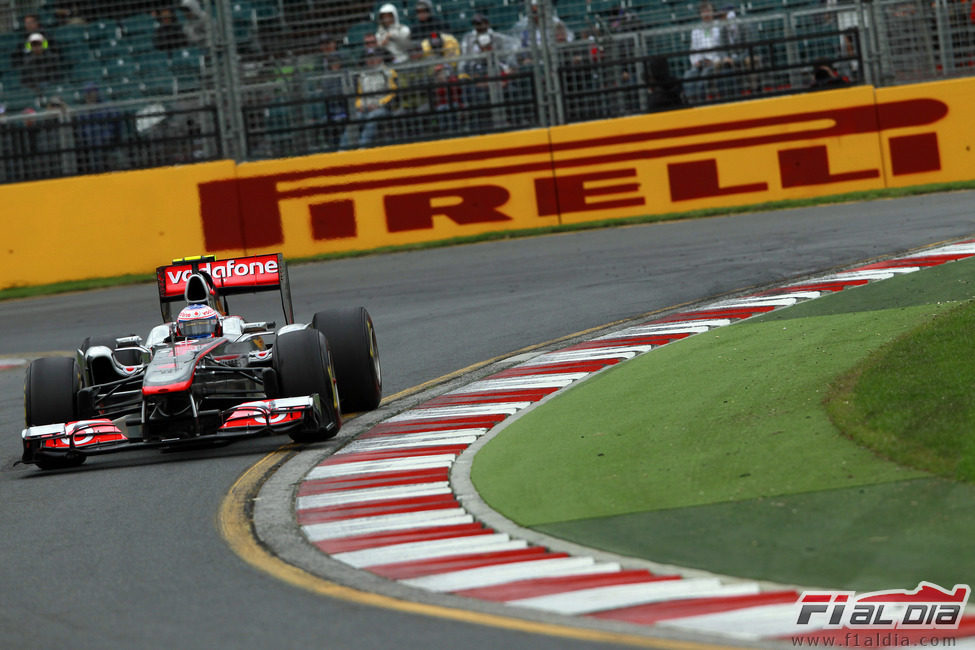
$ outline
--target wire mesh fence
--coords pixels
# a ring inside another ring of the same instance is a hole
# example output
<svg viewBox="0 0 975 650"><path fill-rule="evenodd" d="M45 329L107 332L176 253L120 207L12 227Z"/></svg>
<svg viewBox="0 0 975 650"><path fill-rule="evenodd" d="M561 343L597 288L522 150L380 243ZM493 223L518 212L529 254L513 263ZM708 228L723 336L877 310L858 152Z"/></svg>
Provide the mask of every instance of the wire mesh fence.
<svg viewBox="0 0 975 650"><path fill-rule="evenodd" d="M252 160L522 129L795 92L850 83L893 84L970 74L975 57L975 26L970 2L947 0L727 0L725 4L684 0L429 0L368 1L303 0L0 0L0 183L227 158Z"/></svg>

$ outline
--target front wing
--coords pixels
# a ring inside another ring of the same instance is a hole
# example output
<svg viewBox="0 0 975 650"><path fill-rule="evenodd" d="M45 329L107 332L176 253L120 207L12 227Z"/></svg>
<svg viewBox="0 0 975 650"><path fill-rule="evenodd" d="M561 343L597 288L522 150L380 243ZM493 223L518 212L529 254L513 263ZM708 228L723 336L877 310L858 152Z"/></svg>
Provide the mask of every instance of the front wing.
<svg viewBox="0 0 975 650"><path fill-rule="evenodd" d="M141 437L141 427L128 425L125 419L92 419L66 423L28 427L22 431L24 450L22 463L35 463L38 456L50 458L79 455L96 455L143 448L160 447L172 448L182 445L196 445L208 441L228 441L264 435L285 433L295 430L316 431L337 425L327 420L317 394L311 396L273 399L241 403L220 413L220 426L213 431L197 435L164 439L146 440Z"/></svg>

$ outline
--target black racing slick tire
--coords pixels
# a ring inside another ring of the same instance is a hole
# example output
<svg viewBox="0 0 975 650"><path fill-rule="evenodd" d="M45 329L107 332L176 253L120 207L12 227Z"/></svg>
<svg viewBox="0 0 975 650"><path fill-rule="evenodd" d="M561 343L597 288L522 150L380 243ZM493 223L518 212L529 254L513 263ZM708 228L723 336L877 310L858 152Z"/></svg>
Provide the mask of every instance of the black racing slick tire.
<svg viewBox="0 0 975 650"><path fill-rule="evenodd" d="M336 435L341 425L341 408L328 341L318 330L305 329L285 333L277 337L272 349L273 355L272 365L277 375L281 397L296 397L318 394L325 419L316 430L294 430L288 434L295 442L304 443L326 440Z"/></svg>
<svg viewBox="0 0 975 650"><path fill-rule="evenodd" d="M77 420L76 395L81 386L81 377L77 362L72 358L62 357L39 358L31 362L27 368L24 393L25 423L27 427L51 424L65 423ZM34 462L42 469L54 469L77 466L83 463L86 458L83 454L69 453L69 454L45 457L37 457Z"/></svg>
<svg viewBox="0 0 975 650"><path fill-rule="evenodd" d="M337 376L340 399L343 411L347 413L375 410L382 399L382 374L377 340L373 323L368 311L362 306L321 311L315 314L312 321L312 327L324 333L330 344Z"/></svg>

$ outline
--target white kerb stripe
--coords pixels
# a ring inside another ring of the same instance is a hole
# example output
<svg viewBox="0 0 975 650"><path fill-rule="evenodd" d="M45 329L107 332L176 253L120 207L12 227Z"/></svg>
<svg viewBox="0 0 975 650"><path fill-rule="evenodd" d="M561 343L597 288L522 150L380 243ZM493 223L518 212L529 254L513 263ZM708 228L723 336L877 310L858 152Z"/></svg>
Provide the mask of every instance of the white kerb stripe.
<svg viewBox="0 0 975 650"><path fill-rule="evenodd" d="M470 405L408 410L389 419L385 422L399 422L419 420L499 414L510 415L522 409L531 404L530 402L515 402L511 403L493 403L485 405Z"/></svg>
<svg viewBox="0 0 975 650"><path fill-rule="evenodd" d="M759 592L757 585L746 583L723 586L717 578L693 578L606 586L508 601L508 604L533 608L568 615L576 615L679 598L687 598L741 595Z"/></svg>
<svg viewBox="0 0 975 650"><path fill-rule="evenodd" d="M852 271L840 272L828 279L833 280L848 280L855 279L876 280L889 279L895 274L893 269L878 269L876 270ZM909 267L908 272L919 270L918 267Z"/></svg>
<svg viewBox="0 0 975 650"><path fill-rule="evenodd" d="M822 628L816 625L797 625L797 608L795 604L779 604L745 608L732 611L688 617L660 622L667 627L700 632L710 632L751 640L768 637L789 635L815 631Z"/></svg>
<svg viewBox="0 0 975 650"><path fill-rule="evenodd" d="M590 361L608 359L630 359L642 352L649 350L653 346L634 346L588 349L547 353L535 359L535 365L540 365L574 361Z"/></svg>
<svg viewBox="0 0 975 650"><path fill-rule="evenodd" d="M924 257L946 255L964 254L975 255L975 242L952 244L929 250L923 253L919 253L907 257L906 259L912 259L916 257Z"/></svg>
<svg viewBox="0 0 975 650"><path fill-rule="evenodd" d="M369 488L354 490L338 490L299 497L296 501L296 510L300 511L308 509L357 503L370 504L386 500L452 494L449 483L444 480L439 482Z"/></svg>
<svg viewBox="0 0 975 650"><path fill-rule="evenodd" d="M450 572L402 580L403 584L438 592L447 592L498 585L522 580L585 573L598 573L620 571L620 566L615 563L596 565L592 557L566 557L507 563Z"/></svg>
<svg viewBox="0 0 975 650"><path fill-rule="evenodd" d="M481 380L447 393L445 395L512 390L527 390L539 388L560 388L586 376L591 373L561 373L557 374L544 374L505 378Z"/></svg>
<svg viewBox="0 0 975 650"><path fill-rule="evenodd" d="M792 306L799 301L795 298L777 297L765 297L743 298L733 299L711 305L709 308L718 309L750 307L779 307Z"/></svg>
<svg viewBox="0 0 975 650"><path fill-rule="evenodd" d="M696 325L689 326L683 323L678 327L661 328L660 326L640 326L628 328L620 331L598 337L593 340L600 340L626 338L654 335L689 334L695 334L709 331L709 327L702 325ZM724 321L725 325L731 321Z"/></svg>
<svg viewBox="0 0 975 650"><path fill-rule="evenodd" d="M474 519L461 507L428 511L404 513L374 517L369 517L307 525L301 527L311 542L376 533L389 532L414 528L423 528L473 523Z"/></svg>
<svg viewBox="0 0 975 650"><path fill-rule="evenodd" d="M450 467L456 456L452 454L439 454L428 456L420 456L357 462L352 462L318 466L311 470L306 477L310 480L359 474L428 469L442 467Z"/></svg>
<svg viewBox="0 0 975 650"><path fill-rule="evenodd" d="M513 550L526 548L528 544L523 540L511 540L508 534L486 534L399 544L334 554L333 558L357 568L403 562L421 560L477 553Z"/></svg>
<svg viewBox="0 0 975 650"><path fill-rule="evenodd" d="M469 445L476 441L478 436L471 432L486 432L486 428L461 432L449 432L445 435L428 432L389 437L368 438L354 441L335 454L335 456L352 453L403 448L404 449L412 449L424 447L433 447L445 445Z"/></svg>

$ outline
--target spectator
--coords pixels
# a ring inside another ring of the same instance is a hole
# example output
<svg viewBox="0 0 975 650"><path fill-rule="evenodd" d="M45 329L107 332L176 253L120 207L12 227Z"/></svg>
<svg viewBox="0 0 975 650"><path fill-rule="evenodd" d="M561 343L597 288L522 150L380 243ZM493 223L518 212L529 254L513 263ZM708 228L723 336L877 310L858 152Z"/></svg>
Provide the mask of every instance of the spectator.
<svg viewBox="0 0 975 650"><path fill-rule="evenodd" d="M120 118L119 113L99 106L102 102L100 91L95 83L87 83L83 89L83 98L84 104L79 111L76 120L76 134L80 145L78 153L79 172L83 174L104 172L112 168L110 158L119 140L120 135Z"/></svg>
<svg viewBox="0 0 975 650"><path fill-rule="evenodd" d="M17 69L21 67L27 58L29 51L27 48L28 42L28 38L35 33L44 33L39 19L36 14L26 14L22 20L22 26L21 35L14 50L10 54L10 62L12 68ZM50 47L52 44L50 39L47 40Z"/></svg>
<svg viewBox="0 0 975 650"><path fill-rule="evenodd" d="M339 43L331 33L322 33L318 40L320 59L319 69L323 72L337 72L342 70L349 65L349 61L347 55L343 51L339 49Z"/></svg>
<svg viewBox="0 0 975 650"><path fill-rule="evenodd" d="M511 69L500 56L497 60L497 71L492 71L487 57L494 51L495 40L502 35L485 31L478 34L474 44L472 54L477 55L485 55L467 61L464 70L473 82L469 89L466 103L474 111L472 116L474 132L483 133L494 129L494 116L493 105L501 103L507 83L503 78Z"/></svg>
<svg viewBox="0 0 975 650"><path fill-rule="evenodd" d="M541 25L540 10L537 0L532 0L530 7L530 14L519 19L511 29L512 34L518 41L521 48L526 50L532 48L532 41L540 45L543 43ZM545 25L548 42L553 44L561 38L563 42L573 42L574 34L556 14L552 7Z"/></svg>
<svg viewBox="0 0 975 650"><path fill-rule="evenodd" d="M408 60L411 35L411 31L409 27L399 22L398 12L394 4L388 3L381 6L379 10L379 26L375 34L379 46L384 48L392 55L393 63L402 63Z"/></svg>
<svg viewBox="0 0 975 650"><path fill-rule="evenodd" d="M441 114L439 120L442 134L455 131L458 126L458 110L463 107L463 96L464 88L461 83L462 76L466 80L468 75L458 75L456 62L442 60L454 58L460 55L460 45L456 38L449 34L433 34L428 38L423 40L421 46L426 57L432 61L431 72L432 80L436 84L434 110Z"/></svg>
<svg viewBox="0 0 975 650"><path fill-rule="evenodd" d="M607 25L610 32L615 33L623 33L643 30L645 26L642 20L637 13L627 6L628 3L618 2L612 11L606 18Z"/></svg>
<svg viewBox="0 0 975 650"><path fill-rule="evenodd" d="M840 74L831 62L827 60L820 60L815 63L813 73L814 79L810 86L810 90L822 90L840 88L851 85L850 80L845 76Z"/></svg>
<svg viewBox="0 0 975 650"><path fill-rule="evenodd" d="M343 79L343 73L349 62L344 53L340 51L334 38L329 34L322 34L319 39L319 47L321 55L321 69L324 74L323 79L323 88L325 100L325 136L327 147L332 150L338 146L340 135L348 118L348 104Z"/></svg>
<svg viewBox="0 0 975 650"><path fill-rule="evenodd" d="M358 140L358 148L369 147L375 138L379 125L378 120L389 116L397 88L397 76L395 70L388 68L385 63L385 53L378 49L368 49L363 56L366 68L358 75L356 104L357 118L362 124ZM350 124L341 138L340 149L350 149L355 124Z"/></svg>
<svg viewBox="0 0 975 650"><path fill-rule="evenodd" d="M649 112L653 112L683 107L686 103L683 93L681 81L671 74L666 56L658 55L650 59L648 67L648 91L650 95L648 103Z"/></svg>
<svg viewBox="0 0 975 650"><path fill-rule="evenodd" d="M43 34L36 32L29 36L24 46L25 58L20 68L21 84L36 92L40 93L47 84L55 83L61 80L63 76L62 63L60 57Z"/></svg>
<svg viewBox="0 0 975 650"><path fill-rule="evenodd" d="M397 69L397 114L404 116L398 123L401 127L403 137L408 140L425 137L429 132L432 89L430 85L432 81L430 67L422 63L425 53L420 42L411 43L409 61Z"/></svg>
<svg viewBox="0 0 975 650"><path fill-rule="evenodd" d="M509 66L513 63L512 58L519 45L511 36L497 32L491 28L488 18L483 14L478 13L472 17L472 29L463 36L461 43L461 53L466 56L480 54L483 50L478 44L478 40L484 33L489 37L490 48L504 64Z"/></svg>
<svg viewBox="0 0 975 650"><path fill-rule="evenodd" d="M440 16L435 16L432 2L429 0L417 0L415 7L415 19L413 24L410 29L414 37L424 38L435 33L449 33L452 31L450 25Z"/></svg>
<svg viewBox="0 0 975 650"><path fill-rule="evenodd" d="M709 51L721 46L721 27L714 19L714 6L709 0L705 0L699 4L699 12L701 23L691 31L691 47L692 53L689 57L690 67L685 74L685 80L694 80L704 77L710 77L718 72L731 66L731 60L719 51ZM692 104L707 99L708 91L708 81L689 81L685 86L688 99Z"/></svg>
<svg viewBox="0 0 975 650"><path fill-rule="evenodd" d="M152 13L158 22L154 32L153 43L155 49L167 52L184 48L189 46L189 42L183 29L174 14L172 9L167 7Z"/></svg>
<svg viewBox="0 0 975 650"><path fill-rule="evenodd" d="M208 43L209 21L209 16L202 8L198 0L180 0L179 8L183 14L183 30L189 45L193 47L206 47Z"/></svg>
<svg viewBox="0 0 975 650"><path fill-rule="evenodd" d="M864 28L869 28L869 21L861 28L860 23L860 11L855 0L826 0L826 6L836 9L836 28L844 33L840 35L840 45L842 49L842 56L849 60L845 64L851 74L858 72L857 50L855 32ZM863 13L864 19L868 19L868 13Z"/></svg>
<svg viewBox="0 0 975 650"><path fill-rule="evenodd" d="M87 21L82 9L81 3L73 0L58 1L55 6L54 12L56 19L57 25L78 24L85 24Z"/></svg>

